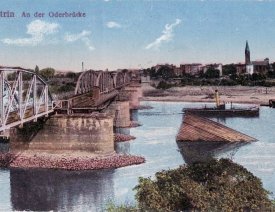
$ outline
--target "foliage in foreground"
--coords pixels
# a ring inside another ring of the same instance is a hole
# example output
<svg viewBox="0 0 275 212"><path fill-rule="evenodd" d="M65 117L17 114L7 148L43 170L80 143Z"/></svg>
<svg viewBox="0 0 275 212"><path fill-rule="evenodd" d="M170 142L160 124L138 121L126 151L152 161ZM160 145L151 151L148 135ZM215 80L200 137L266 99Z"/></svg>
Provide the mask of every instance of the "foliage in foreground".
<svg viewBox="0 0 275 212"><path fill-rule="evenodd" d="M132 206L127 204L118 206L111 202L107 204L105 211L112 212L134 212L139 211L137 207L136 206Z"/></svg>
<svg viewBox="0 0 275 212"><path fill-rule="evenodd" d="M139 183L136 187L137 192L136 197L140 208L144 210L163 211L200 210L198 211L240 211L253 210L264 211L271 210L272 204L268 197L268 192L262 186L260 179L255 176L243 167L227 159L213 160L202 163L196 163L173 170L164 171L156 173L156 179L144 178L139 178Z"/></svg>

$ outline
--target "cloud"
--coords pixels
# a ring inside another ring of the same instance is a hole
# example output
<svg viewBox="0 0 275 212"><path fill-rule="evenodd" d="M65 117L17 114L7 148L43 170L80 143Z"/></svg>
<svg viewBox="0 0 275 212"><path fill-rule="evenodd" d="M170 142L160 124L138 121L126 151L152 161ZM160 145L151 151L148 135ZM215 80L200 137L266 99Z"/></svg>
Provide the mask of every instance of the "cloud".
<svg viewBox="0 0 275 212"><path fill-rule="evenodd" d="M0 40L4 43L8 45L27 46L36 46L44 41L47 35L53 34L58 32L60 26L56 23L51 23L39 20L34 20L27 25L27 30L26 34L28 34L31 36L28 38L17 38L15 39L7 38Z"/></svg>
<svg viewBox="0 0 275 212"><path fill-rule="evenodd" d="M112 21L108 22L107 21L106 26L109 28L121 28L122 27L119 23Z"/></svg>
<svg viewBox="0 0 275 212"><path fill-rule="evenodd" d="M92 32L84 30L80 33L76 34L68 34L68 33L66 34L64 40L65 38L65 41L69 42L73 42L88 36L92 34L90 33Z"/></svg>
<svg viewBox="0 0 275 212"><path fill-rule="evenodd" d="M83 32L77 34L73 34L67 33L64 38L65 41L70 42L74 42L80 40L87 46L89 50L93 50L96 48L94 48L90 39L91 38L87 37L91 35L91 32L86 30L81 31Z"/></svg>
<svg viewBox="0 0 275 212"><path fill-rule="evenodd" d="M149 44L144 48L149 49L158 49L162 44L162 43L166 42L166 43L171 41L173 39L174 33L173 34L174 27L175 27L181 23L181 21L180 19L176 19L176 21L170 25L168 24L165 25L165 29L162 31L162 35L156 39L156 40Z"/></svg>

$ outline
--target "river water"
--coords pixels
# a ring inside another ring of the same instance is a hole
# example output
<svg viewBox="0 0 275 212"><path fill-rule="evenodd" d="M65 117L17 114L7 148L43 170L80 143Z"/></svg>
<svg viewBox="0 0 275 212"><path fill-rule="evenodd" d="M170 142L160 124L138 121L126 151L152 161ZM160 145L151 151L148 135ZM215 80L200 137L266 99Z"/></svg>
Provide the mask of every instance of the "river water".
<svg viewBox="0 0 275 212"><path fill-rule="evenodd" d="M184 157L179 150L175 138L182 120L182 108L205 105L201 103L147 102L142 102L142 104L149 105L154 108L150 110L146 110L136 111L132 113L133 120L138 120L143 126L130 129L121 129L125 133L129 133L137 138L133 141L116 144L116 151L136 155L140 155L146 157L146 163L117 169L86 171L69 171L34 169L29 170L19 169L0 169L0 211L27 210L38 210L46 211L50 210L67 211L103 211L107 203L111 201L117 204L134 204L135 202L133 189L138 182L139 177L146 177L153 176L158 171L175 168L184 163ZM261 107L259 118L230 118L215 120L226 125L258 139L258 141L229 151L219 153L216 157L227 157L242 165L261 179L265 188L275 194L275 110L265 107Z"/></svg>

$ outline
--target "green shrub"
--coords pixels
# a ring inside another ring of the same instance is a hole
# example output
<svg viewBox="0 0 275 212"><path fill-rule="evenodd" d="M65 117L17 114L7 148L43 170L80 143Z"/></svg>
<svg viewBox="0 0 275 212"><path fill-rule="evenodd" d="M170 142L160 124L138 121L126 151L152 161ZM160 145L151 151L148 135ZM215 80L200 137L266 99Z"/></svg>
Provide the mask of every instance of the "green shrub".
<svg viewBox="0 0 275 212"><path fill-rule="evenodd" d="M173 87L173 86L164 81L160 81L157 87L157 89L164 89L162 90L168 89L172 87Z"/></svg>
<svg viewBox="0 0 275 212"><path fill-rule="evenodd" d="M156 179L152 180L149 178L140 178L139 183L135 188L137 191L136 198L140 208L145 210L162 211L177 211L188 210L211 211L240 211L255 210L262 211L271 210L272 204L268 197L268 192L262 186L260 179L255 176L243 167L227 159L213 160L212 161L196 163L173 170L164 171L156 173Z"/></svg>
<svg viewBox="0 0 275 212"><path fill-rule="evenodd" d="M129 212L140 211L134 206L126 204L118 206L111 202L107 204L105 210L105 211L110 212Z"/></svg>
<svg viewBox="0 0 275 212"><path fill-rule="evenodd" d="M67 92L74 91L75 87L75 84L73 83L65 83L67 84L63 84L58 88L57 92L58 90L58 93Z"/></svg>

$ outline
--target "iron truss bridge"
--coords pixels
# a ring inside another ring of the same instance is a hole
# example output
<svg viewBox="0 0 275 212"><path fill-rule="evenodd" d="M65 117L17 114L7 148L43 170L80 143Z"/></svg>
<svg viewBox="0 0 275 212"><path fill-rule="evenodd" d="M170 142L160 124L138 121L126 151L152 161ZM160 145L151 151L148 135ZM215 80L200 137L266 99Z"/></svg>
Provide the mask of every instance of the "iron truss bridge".
<svg viewBox="0 0 275 212"><path fill-rule="evenodd" d="M48 85L41 77L31 70L18 67L0 67L0 133L12 127L23 125L25 122L34 121L41 117L45 117L54 112L65 112L68 114L78 112L91 112L97 110L101 110L107 107L117 96L122 88L130 84L131 80L136 76L130 71L116 71L112 72L106 71L97 71L89 70L82 72L78 79L74 93L66 99L60 98L54 101L51 94L50 94Z"/></svg>
<svg viewBox="0 0 275 212"><path fill-rule="evenodd" d="M18 67L0 67L0 133L10 128L15 126L22 125L26 122L32 121L36 121L40 117L47 116L54 111L53 104L53 100L51 95L49 91L47 83L39 76L32 71Z"/></svg>
<svg viewBox="0 0 275 212"><path fill-rule="evenodd" d="M132 72L128 71L115 71L111 72L107 71L100 71L89 70L82 72L78 79L74 93L74 95L70 97L65 100L59 101L56 106L56 110L60 112L62 110L69 114L76 112L90 112L96 110L101 110L107 107L114 98L119 94L119 90L128 85L129 85L132 79Z"/></svg>

